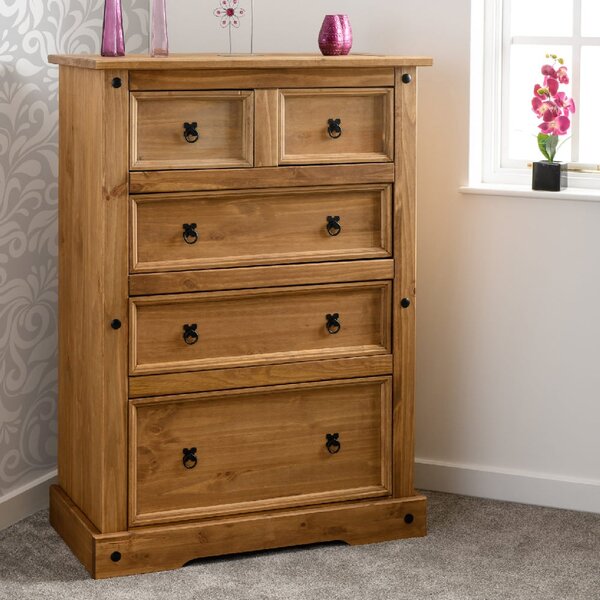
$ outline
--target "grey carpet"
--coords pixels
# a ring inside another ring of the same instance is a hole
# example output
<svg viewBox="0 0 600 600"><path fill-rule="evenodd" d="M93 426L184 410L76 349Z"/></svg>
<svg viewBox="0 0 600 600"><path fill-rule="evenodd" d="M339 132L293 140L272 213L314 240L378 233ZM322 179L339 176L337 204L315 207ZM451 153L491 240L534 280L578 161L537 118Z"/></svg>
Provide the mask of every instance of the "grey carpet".
<svg viewBox="0 0 600 600"><path fill-rule="evenodd" d="M600 600L600 515L572 512L430 492L430 533L427 538L353 547L337 544L288 549L197 561L177 571L93 582L48 523L46 510L0 532L0 599L55 600L174 600L428 600Z"/></svg>

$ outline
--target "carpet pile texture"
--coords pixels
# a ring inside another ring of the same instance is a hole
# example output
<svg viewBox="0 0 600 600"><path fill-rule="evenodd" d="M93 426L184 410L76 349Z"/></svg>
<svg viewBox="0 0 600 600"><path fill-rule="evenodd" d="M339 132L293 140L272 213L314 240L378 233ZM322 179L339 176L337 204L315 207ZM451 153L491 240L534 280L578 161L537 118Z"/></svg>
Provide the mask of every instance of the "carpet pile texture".
<svg viewBox="0 0 600 600"><path fill-rule="evenodd" d="M425 538L354 547L338 544L327 544L195 561L177 571L99 581L92 581L48 523L47 511L40 512L0 533L0 600L9 600L382 600L600 600L600 515L589 514L493 501L425 491L429 499L429 536Z"/></svg>

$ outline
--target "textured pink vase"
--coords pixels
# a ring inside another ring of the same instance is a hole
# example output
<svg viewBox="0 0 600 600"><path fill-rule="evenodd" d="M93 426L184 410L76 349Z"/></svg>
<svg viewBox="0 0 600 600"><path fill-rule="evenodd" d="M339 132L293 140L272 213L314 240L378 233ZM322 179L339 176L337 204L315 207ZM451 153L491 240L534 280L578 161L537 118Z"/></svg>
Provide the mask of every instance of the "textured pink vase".
<svg viewBox="0 0 600 600"><path fill-rule="evenodd" d="M168 46L167 21L166 10L166 0L152 0L152 7L150 41L150 53L152 57L168 56L169 51Z"/></svg>
<svg viewBox="0 0 600 600"><path fill-rule="evenodd" d="M353 40L352 29L347 15L327 15L324 20L319 35L319 47L323 55L347 55L351 51Z"/></svg>
<svg viewBox="0 0 600 600"><path fill-rule="evenodd" d="M125 55L125 49L123 25L121 0L105 0L104 20L103 25L101 51L101 55L113 57Z"/></svg>

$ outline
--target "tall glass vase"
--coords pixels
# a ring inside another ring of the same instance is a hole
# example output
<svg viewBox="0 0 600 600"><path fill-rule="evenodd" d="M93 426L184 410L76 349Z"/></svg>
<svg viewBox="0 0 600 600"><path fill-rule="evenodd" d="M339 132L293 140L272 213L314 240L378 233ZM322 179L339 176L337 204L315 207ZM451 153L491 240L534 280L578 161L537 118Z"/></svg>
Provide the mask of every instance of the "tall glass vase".
<svg viewBox="0 0 600 600"><path fill-rule="evenodd" d="M153 57L159 57L168 56L168 39L167 28L166 5L166 0L152 0L150 42L150 55Z"/></svg>
<svg viewBox="0 0 600 600"><path fill-rule="evenodd" d="M125 49L123 25L121 0L105 0L104 20L103 25L101 51L101 55L113 57L125 55Z"/></svg>

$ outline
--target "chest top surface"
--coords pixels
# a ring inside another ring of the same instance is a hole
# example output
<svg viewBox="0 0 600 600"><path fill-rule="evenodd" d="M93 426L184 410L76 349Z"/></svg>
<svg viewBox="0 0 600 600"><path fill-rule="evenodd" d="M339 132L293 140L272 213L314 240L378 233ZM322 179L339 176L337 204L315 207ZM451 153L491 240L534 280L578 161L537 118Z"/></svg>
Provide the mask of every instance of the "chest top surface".
<svg viewBox="0 0 600 600"><path fill-rule="evenodd" d="M127 55L123 57L105 57L97 55L49 55L49 62L54 64L100 70L107 69L148 70L179 69L231 69L250 68L254 69L332 67L338 68L424 66L430 66L434 63L430 57L393 56L369 54L353 54L345 56L325 56L318 54L220 54L199 53L201 54L173 54L163 58L154 58L147 55Z"/></svg>

